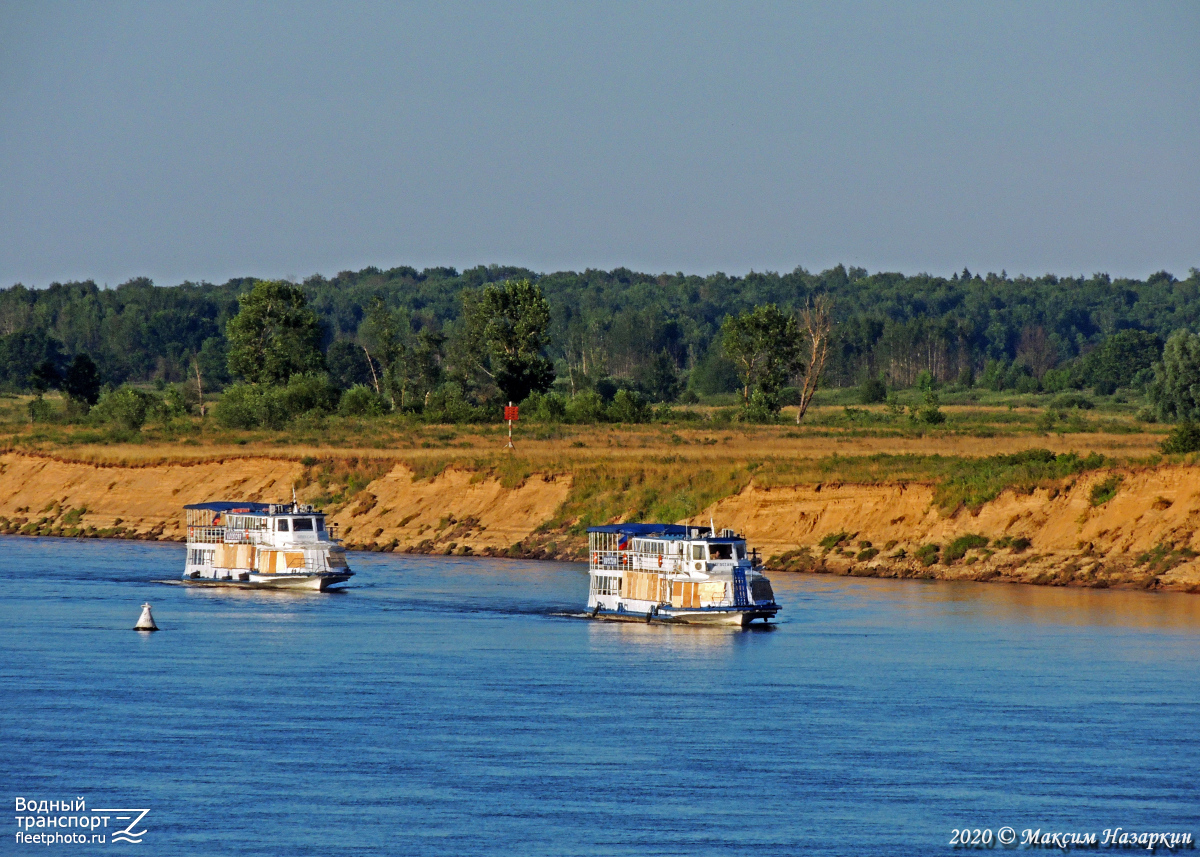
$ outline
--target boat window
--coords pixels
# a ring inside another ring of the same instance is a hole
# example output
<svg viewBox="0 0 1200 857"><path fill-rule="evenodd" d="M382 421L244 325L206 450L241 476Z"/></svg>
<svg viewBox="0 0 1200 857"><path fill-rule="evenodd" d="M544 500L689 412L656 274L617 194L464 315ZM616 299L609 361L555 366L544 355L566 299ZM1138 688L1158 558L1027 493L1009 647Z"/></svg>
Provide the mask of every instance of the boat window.
<svg viewBox="0 0 1200 857"><path fill-rule="evenodd" d="M714 560L728 560L733 558L733 544L710 544L710 557Z"/></svg>
<svg viewBox="0 0 1200 857"><path fill-rule="evenodd" d="M289 529L289 524L288 519L279 519L277 522L277 531L282 532L287 532Z"/></svg>
<svg viewBox="0 0 1200 857"><path fill-rule="evenodd" d="M268 527L268 521L266 517L257 516L227 515L227 526L232 529L255 530L266 530Z"/></svg>
<svg viewBox="0 0 1200 857"><path fill-rule="evenodd" d="M325 528L324 526L324 522L322 518L316 518L315 521L316 532L324 532Z"/></svg>
<svg viewBox="0 0 1200 857"><path fill-rule="evenodd" d="M313 519L309 518L296 518L294 521L294 531L313 531Z"/></svg>
<svg viewBox="0 0 1200 857"><path fill-rule="evenodd" d="M666 553L666 543L661 541L635 539L633 545L633 549L635 553L654 555L660 555Z"/></svg>
<svg viewBox="0 0 1200 857"><path fill-rule="evenodd" d="M738 542L734 544L734 558L740 560L745 559L747 555L746 550L745 542Z"/></svg>
<svg viewBox="0 0 1200 857"><path fill-rule="evenodd" d="M594 590L597 594L612 595L620 595L620 590L621 578L617 576L598 575L593 577L592 581Z"/></svg>
<svg viewBox="0 0 1200 857"><path fill-rule="evenodd" d="M700 544L694 544L692 547L692 558L695 560L705 560L705 554L704 545Z"/></svg>

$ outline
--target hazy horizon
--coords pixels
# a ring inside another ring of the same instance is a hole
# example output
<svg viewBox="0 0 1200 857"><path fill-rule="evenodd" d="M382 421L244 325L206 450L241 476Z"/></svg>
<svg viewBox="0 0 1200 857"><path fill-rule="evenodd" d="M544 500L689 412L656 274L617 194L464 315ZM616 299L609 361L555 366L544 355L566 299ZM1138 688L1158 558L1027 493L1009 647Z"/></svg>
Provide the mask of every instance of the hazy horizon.
<svg viewBox="0 0 1200 857"><path fill-rule="evenodd" d="M370 264L336 272L318 271L300 276L291 274L266 277L252 273L236 274L216 280L200 278L186 278L176 281L166 282L136 274L117 282L101 282L92 277L57 279L44 283L27 283L19 281L7 284L0 283L0 290L20 285L33 289L45 289L52 285L73 282L94 282L100 289L112 289L141 278L150 279L155 286L173 287L184 285L221 285L236 279L282 279L300 285L310 277L319 276L329 281L345 270L355 273L373 267L384 273L392 268L409 267L420 273L428 268L451 267L460 275L476 267L510 268L523 266L490 263L465 267L432 265L428 266L406 265L402 263L388 267ZM840 264L848 270L851 266L836 262L828 268L816 269L801 265L791 270L779 271L766 268L755 268L742 272L719 271L655 271L639 270L626 265L607 269L567 268L542 271L526 268L541 277L567 273L582 273L587 270L600 270L609 271L624 268L638 274L657 276L696 276L703 277L723 275L733 278L745 278L749 273L784 276L799 269L809 274L817 275ZM1059 279L1074 278L1088 279L1098 275L1108 276L1113 280L1127 279L1143 281L1156 274L1164 271L1178 280L1188 280L1196 266L1192 266L1188 271L1178 272L1161 268L1141 276L1115 275L1105 271L1067 273L1048 271L1037 274L1015 273L1002 269L998 271L973 270L969 273L986 278L992 275L1007 277L1010 281L1025 277L1035 280L1045 276L1053 276ZM897 274L907 277L927 276L948 279L963 272L932 273L928 271L911 272L882 269L878 271L868 270L868 274Z"/></svg>

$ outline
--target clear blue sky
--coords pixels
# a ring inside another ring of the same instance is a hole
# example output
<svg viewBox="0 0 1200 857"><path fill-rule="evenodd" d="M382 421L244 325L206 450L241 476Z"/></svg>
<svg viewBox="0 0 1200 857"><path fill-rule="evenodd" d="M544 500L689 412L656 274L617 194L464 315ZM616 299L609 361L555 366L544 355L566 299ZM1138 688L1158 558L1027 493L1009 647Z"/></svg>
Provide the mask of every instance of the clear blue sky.
<svg viewBox="0 0 1200 857"><path fill-rule="evenodd" d="M542 271L623 265L648 272L820 269L839 263L910 273L960 270L1142 276L1163 268L1184 277L1200 254L1200 3L480 3L476 4L42 3L0 1L0 285L92 277L112 285L142 274L162 284L243 275L301 277L363 266L516 264Z"/></svg>

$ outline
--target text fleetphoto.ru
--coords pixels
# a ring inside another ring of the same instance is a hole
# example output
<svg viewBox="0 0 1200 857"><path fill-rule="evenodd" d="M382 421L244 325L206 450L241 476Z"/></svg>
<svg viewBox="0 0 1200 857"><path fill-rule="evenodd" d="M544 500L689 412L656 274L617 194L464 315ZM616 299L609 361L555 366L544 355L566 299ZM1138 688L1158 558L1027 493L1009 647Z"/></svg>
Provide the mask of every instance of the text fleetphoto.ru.
<svg viewBox="0 0 1200 857"><path fill-rule="evenodd" d="M73 799L57 800L28 799L24 797L15 797L16 843L22 845L47 845L62 844L103 845L121 842L138 844L148 832L142 823L150 810L146 808L87 808L85 798L80 796Z"/></svg>

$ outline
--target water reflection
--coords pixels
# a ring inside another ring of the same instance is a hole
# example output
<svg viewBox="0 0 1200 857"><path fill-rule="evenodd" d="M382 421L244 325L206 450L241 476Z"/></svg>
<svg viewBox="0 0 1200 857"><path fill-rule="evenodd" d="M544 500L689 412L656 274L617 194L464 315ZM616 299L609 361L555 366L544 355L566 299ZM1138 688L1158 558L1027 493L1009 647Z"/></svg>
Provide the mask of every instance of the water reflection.
<svg viewBox="0 0 1200 857"><path fill-rule="evenodd" d="M937 612L1006 623L1025 623L1157 630L1192 634L1200 632L1200 597L1192 593L1113 590L989 583L888 580L776 574L772 580L780 602L794 607L787 619L796 620L796 606L817 599L870 608L882 608Z"/></svg>
<svg viewBox="0 0 1200 857"><path fill-rule="evenodd" d="M673 655L698 654L731 650L740 638L772 632L773 627L756 627L752 629L744 629L733 627L687 625L599 620L584 617L580 620L588 623L588 642L592 648L609 647L615 644L636 649L647 649L656 653L668 652Z"/></svg>

